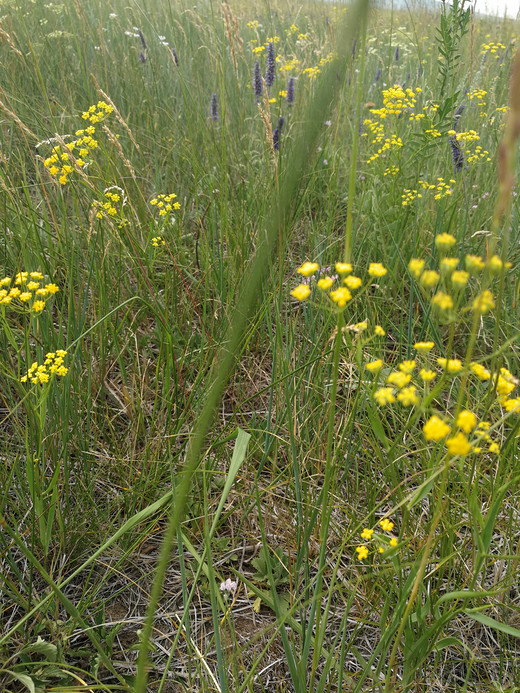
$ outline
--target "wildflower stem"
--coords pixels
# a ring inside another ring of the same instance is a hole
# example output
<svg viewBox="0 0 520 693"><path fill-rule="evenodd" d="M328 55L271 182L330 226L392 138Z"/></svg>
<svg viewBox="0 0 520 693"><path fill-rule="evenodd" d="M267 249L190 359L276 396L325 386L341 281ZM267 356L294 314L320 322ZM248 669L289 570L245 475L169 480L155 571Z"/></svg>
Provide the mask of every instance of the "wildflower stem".
<svg viewBox="0 0 520 693"><path fill-rule="evenodd" d="M314 599L312 609L316 614L315 636L316 640L314 651L309 690L313 690L314 676L317 668L321 650L320 624L321 616L321 608L316 606L321 603L321 596L323 573L327 551L327 536L329 527L332 504L329 497L329 491L334 470L334 445L336 402L343 326L344 326L343 312L339 310L334 346L331 390L328 413L327 440L325 471L324 481L321 494L321 507L319 531L320 551ZM314 620L311 616L310 623Z"/></svg>

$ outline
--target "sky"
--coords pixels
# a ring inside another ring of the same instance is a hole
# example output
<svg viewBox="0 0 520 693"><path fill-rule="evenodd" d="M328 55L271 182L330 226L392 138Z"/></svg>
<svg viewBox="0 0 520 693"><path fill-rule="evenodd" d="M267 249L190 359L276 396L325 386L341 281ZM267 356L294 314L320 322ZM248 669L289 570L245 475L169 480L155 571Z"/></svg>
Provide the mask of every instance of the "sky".
<svg viewBox="0 0 520 693"><path fill-rule="evenodd" d="M520 8L520 0L472 0L472 4L474 4L477 12L481 12L494 15L498 13L498 16L503 17L506 10L509 17L516 18Z"/></svg>

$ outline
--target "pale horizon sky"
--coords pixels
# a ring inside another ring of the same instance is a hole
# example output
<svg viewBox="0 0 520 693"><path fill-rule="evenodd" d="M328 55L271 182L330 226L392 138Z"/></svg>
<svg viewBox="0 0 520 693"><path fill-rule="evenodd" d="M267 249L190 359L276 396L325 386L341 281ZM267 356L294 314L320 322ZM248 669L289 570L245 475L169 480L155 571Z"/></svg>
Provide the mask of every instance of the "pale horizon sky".
<svg viewBox="0 0 520 693"><path fill-rule="evenodd" d="M520 0L475 0L472 4L474 5L477 12L482 12L487 14L503 16L506 11L509 17L516 18L520 9Z"/></svg>

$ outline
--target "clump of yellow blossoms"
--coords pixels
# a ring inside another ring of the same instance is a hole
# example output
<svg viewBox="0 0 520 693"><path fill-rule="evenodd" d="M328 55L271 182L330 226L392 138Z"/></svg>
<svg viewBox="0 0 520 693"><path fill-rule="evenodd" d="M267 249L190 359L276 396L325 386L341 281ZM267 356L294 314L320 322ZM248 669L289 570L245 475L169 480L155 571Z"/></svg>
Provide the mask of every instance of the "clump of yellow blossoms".
<svg viewBox="0 0 520 693"><path fill-rule="evenodd" d="M160 217L166 217L170 215L174 210L178 210L181 206L179 202L174 202L177 195L173 193L169 194L158 194L157 196L150 200L150 204L158 209Z"/></svg>
<svg viewBox="0 0 520 693"><path fill-rule="evenodd" d="M60 185L65 185L69 182L69 178L76 168L81 170L88 164L91 151L98 148L98 142L95 138L95 129L94 125L103 121L113 112L113 107L100 100L97 105L93 105L86 111L82 113L82 118L90 123L85 129L80 129L75 132L76 139L66 143L62 140L69 136L62 137L57 145L53 147L50 155L44 161L44 165L52 177L59 181ZM44 143L50 143L57 140L55 138Z"/></svg>
<svg viewBox="0 0 520 693"><path fill-rule="evenodd" d="M326 298L330 306L342 310L353 298L353 292L362 288L363 280L359 277L352 274L353 269L351 263L337 262L334 269L336 273L333 277L324 272L316 282L316 287ZM320 270L318 263L312 262L306 262L298 268L297 273L310 280L306 283L301 283L291 291L291 296L299 301L305 301L312 293L310 284L311 280ZM383 278L387 273L387 269L380 263L370 263L367 273L372 278ZM375 331L376 336L384 336L384 331L380 326L376 326ZM356 331L362 331L363 322L356 326Z"/></svg>
<svg viewBox="0 0 520 693"><path fill-rule="evenodd" d="M364 528L360 535L361 539L368 541L375 541L378 547L378 553L382 554L388 550L394 548L398 545L398 538L391 534L395 524L386 517L379 522L379 525L386 534L382 534L371 528ZM369 556L369 548L364 544L356 547L356 551L358 560L362 561Z"/></svg>
<svg viewBox="0 0 520 693"><path fill-rule="evenodd" d="M493 373L480 363L442 356L436 357L431 354L435 346L433 342L424 341L414 344L416 358L403 361L391 369L380 359L368 361L364 367L372 377L372 397L381 408L398 402L403 407L416 408L411 416L414 421L422 420L422 430L425 440L443 444L449 457L462 457L477 453L499 454L500 447L497 441L491 439L489 429L501 428L507 416L512 413L520 414L520 397L513 394L519 382L507 369L502 368ZM485 260L475 255L467 255L463 260L466 270L456 270L460 258L447 256L456 244L456 240L449 232L437 235L435 243L440 256L438 271L425 269L425 259L413 257L408 266L410 274L425 291L431 291L430 303L446 322L454 323L467 312L479 318L496 307L491 289L481 287L490 284L496 276L512 266L495 255ZM459 402L454 413L431 411L436 402L442 401L442 393L455 390L463 384L469 395L464 407ZM486 402L486 413L479 418L479 402ZM469 288L472 294L469 298L463 294Z"/></svg>
<svg viewBox="0 0 520 693"><path fill-rule="evenodd" d="M104 190L104 201L95 200L92 204L92 208L97 219L109 218L115 220L120 228L124 226L128 223L123 214L123 207L126 205L127 199L123 189L118 186L112 186Z"/></svg>
<svg viewBox="0 0 520 693"><path fill-rule="evenodd" d="M429 183L424 180L418 180L418 188L410 189L404 189L402 196L402 206L408 206L417 198L422 198L424 194L420 191L434 192L434 199L437 201L452 195L453 191L452 185L456 183L455 179L450 179L447 183L443 177L438 177L435 183Z"/></svg>
<svg viewBox="0 0 520 693"><path fill-rule="evenodd" d="M87 165L90 152L94 149L98 148L98 142L93 136L96 130L92 125L83 130L77 130L75 134L78 139L62 144L54 146L49 157L44 160L44 165L47 169L53 178L57 179L61 185L66 185L69 181L69 177L76 168L82 169Z"/></svg>
<svg viewBox="0 0 520 693"><path fill-rule="evenodd" d="M165 246L165 241L161 236L157 236L152 238L150 242L153 247L158 247Z"/></svg>
<svg viewBox="0 0 520 693"><path fill-rule="evenodd" d="M101 122L107 118L114 110L112 106L103 101L98 101L97 105L91 105L87 111L83 112L81 117L85 120L89 121L93 125Z"/></svg>
<svg viewBox="0 0 520 693"><path fill-rule="evenodd" d="M449 323L454 321L459 314L470 312L482 315L487 313L495 307L494 297L491 290L487 288L477 292L477 279L485 279L489 282L502 271L511 268L511 263L504 263L496 254L484 261L480 256L469 254L463 259L463 269L459 269L460 261L458 257L450 257L446 255L456 243L454 236L448 233L443 233L436 236L435 243L440 255L438 263L438 270L425 269L425 260L421 258L412 258L408 265L409 273L425 291L429 290L435 293L429 297L430 303L439 316L442 322ZM468 287L473 295L467 300L465 292Z"/></svg>
<svg viewBox="0 0 520 693"><path fill-rule="evenodd" d="M33 384L43 384L48 383L53 375L63 377L68 373L68 368L63 365L64 360L67 355L66 351L60 349L55 352L51 352L47 353L43 364L33 363L25 375L20 378L21 383L30 382Z"/></svg>
<svg viewBox="0 0 520 693"><path fill-rule="evenodd" d="M0 280L0 305L5 306L9 305L14 308L27 308L32 312L37 314L42 312L49 297L59 291L58 286L52 283L43 283L44 275L40 272L35 271L31 272L23 271L17 273L13 278L8 276L5 277Z"/></svg>

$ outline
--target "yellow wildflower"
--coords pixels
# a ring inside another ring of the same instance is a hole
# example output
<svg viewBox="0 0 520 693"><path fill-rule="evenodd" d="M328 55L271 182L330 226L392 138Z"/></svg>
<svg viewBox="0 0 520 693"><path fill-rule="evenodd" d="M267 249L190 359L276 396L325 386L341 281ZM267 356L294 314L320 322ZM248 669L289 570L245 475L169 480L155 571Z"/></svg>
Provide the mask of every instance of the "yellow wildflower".
<svg viewBox="0 0 520 693"><path fill-rule="evenodd" d="M471 446L468 441L465 435L461 431L454 436L446 440L446 446L450 454L455 456L456 455L464 456L471 452Z"/></svg>
<svg viewBox="0 0 520 693"><path fill-rule="evenodd" d="M410 386L402 388L397 395L397 400L404 406L414 406L420 403L420 399L417 394L415 386L411 385Z"/></svg>
<svg viewBox="0 0 520 693"><path fill-rule="evenodd" d="M469 279L469 273L463 270L458 270L453 272L451 276L451 280L452 284L455 288L461 289L465 287Z"/></svg>
<svg viewBox="0 0 520 693"><path fill-rule="evenodd" d="M441 291L439 291L431 300L432 305L438 308L442 311L446 311L452 309L454 305L453 300L449 295Z"/></svg>
<svg viewBox="0 0 520 693"><path fill-rule="evenodd" d="M370 263L368 271L368 274L373 277L383 277L387 272L387 271L381 263Z"/></svg>
<svg viewBox="0 0 520 693"><path fill-rule="evenodd" d="M432 288L439 282L440 276L436 271L432 270L427 270L422 273L420 279L420 283L423 287L428 288Z"/></svg>
<svg viewBox="0 0 520 693"><path fill-rule="evenodd" d="M297 273L298 273L306 277L308 277L316 273L320 266L316 263L310 262L305 262L301 267L297 269Z"/></svg>
<svg viewBox="0 0 520 693"><path fill-rule="evenodd" d="M352 296L349 290L345 287L341 287L329 293L330 297L341 309L345 306L347 302L351 300Z"/></svg>
<svg viewBox="0 0 520 693"><path fill-rule="evenodd" d="M441 367L444 370L449 373L457 373L461 371L463 367L462 363L459 359L455 359L437 358L437 362Z"/></svg>
<svg viewBox="0 0 520 693"><path fill-rule="evenodd" d="M409 272L417 279L418 279L422 272L425 264L425 260L423 259L412 258L408 265Z"/></svg>
<svg viewBox="0 0 520 693"><path fill-rule="evenodd" d="M383 361L380 359L378 359L373 361L366 364L366 369L370 372L374 373L380 371L383 366Z"/></svg>
<svg viewBox="0 0 520 693"><path fill-rule="evenodd" d="M424 382L429 382L433 380L436 376L436 375L435 371L422 368L419 373L419 375Z"/></svg>
<svg viewBox="0 0 520 693"><path fill-rule="evenodd" d="M447 436L451 430L450 426L437 416L433 414L423 427L423 432L426 440L430 440L439 441Z"/></svg>
<svg viewBox="0 0 520 693"><path fill-rule="evenodd" d="M334 284L334 280L330 277L326 276L318 280L317 285L319 289L324 290L328 290Z"/></svg>
<svg viewBox="0 0 520 693"><path fill-rule="evenodd" d="M337 262L335 266L336 271L340 274L346 274L352 271L352 265L348 263L341 262Z"/></svg>
<svg viewBox="0 0 520 693"><path fill-rule="evenodd" d="M411 379L411 374L400 371L394 371L388 375L386 383L394 385L400 389L404 387L409 383Z"/></svg>
<svg viewBox="0 0 520 693"><path fill-rule="evenodd" d="M362 545L355 548L358 555L358 559L361 561L365 559L369 554L369 552L366 546Z"/></svg>
<svg viewBox="0 0 520 693"><path fill-rule="evenodd" d="M394 526L394 523L389 520L388 518L383 518L379 523L379 524L384 531L391 532Z"/></svg>
<svg viewBox="0 0 520 693"><path fill-rule="evenodd" d="M414 349L415 349L420 353L427 353L433 349L435 345L434 346L434 342L428 341L430 342L418 342L414 344Z"/></svg>
<svg viewBox="0 0 520 693"><path fill-rule="evenodd" d="M353 275L350 275L345 278L343 282L349 289L354 290L359 288L362 284L362 280L358 277Z"/></svg>
<svg viewBox="0 0 520 693"><path fill-rule="evenodd" d="M393 389L390 387L380 387L374 394L374 398L379 405L383 406L387 404L395 402L395 397L393 393Z"/></svg>
<svg viewBox="0 0 520 693"><path fill-rule="evenodd" d="M486 289L478 295L472 303L472 307L475 312L483 314L488 312L495 307L493 296L490 290Z"/></svg>
<svg viewBox="0 0 520 693"><path fill-rule="evenodd" d="M455 237L451 234L447 233L441 233L436 237L435 241L436 247L440 250L446 250L450 248L455 245L456 241Z"/></svg>
<svg viewBox="0 0 520 693"><path fill-rule="evenodd" d="M414 369L416 364L415 360L406 360L408 361L404 361L399 364L399 370L403 372L404 373L411 373Z"/></svg>
<svg viewBox="0 0 520 693"><path fill-rule="evenodd" d="M456 424L464 433L468 434L476 427L477 423L477 418L475 414L467 410L462 410L458 415L456 419Z"/></svg>
<svg viewBox="0 0 520 693"><path fill-rule="evenodd" d="M301 284L291 291L291 295L296 299L300 301L306 300L311 294L311 290L309 286L304 284Z"/></svg>

